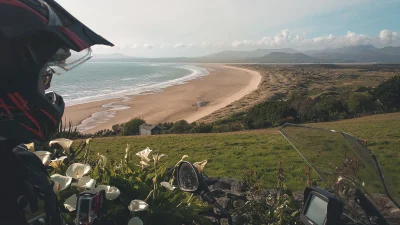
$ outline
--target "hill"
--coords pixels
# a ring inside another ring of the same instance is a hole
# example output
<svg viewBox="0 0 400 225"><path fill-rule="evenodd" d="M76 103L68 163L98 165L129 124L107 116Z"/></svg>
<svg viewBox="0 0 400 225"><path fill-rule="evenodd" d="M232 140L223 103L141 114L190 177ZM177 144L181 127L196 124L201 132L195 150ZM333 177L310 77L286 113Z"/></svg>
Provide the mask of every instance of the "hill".
<svg viewBox="0 0 400 225"><path fill-rule="evenodd" d="M314 58L302 53L291 53L277 52L273 52L269 54L259 58L256 58L248 60L249 62L260 63L314 63L318 62L318 59Z"/></svg>
<svg viewBox="0 0 400 225"><path fill-rule="evenodd" d="M178 161L185 154L189 155L188 161L194 162L206 159L209 160L205 170L208 176L215 176L240 178L243 170L256 169L267 187L271 187L275 182L277 170L277 163L282 159L289 186L294 189L300 189L304 187L306 179L303 175L304 161L279 133L277 128L229 133L174 135L148 136L102 138L93 140L91 150L108 156L110 160L120 161L125 152L126 144L130 144L135 153L147 147L167 155L169 166ZM393 113L366 117L336 122L311 124L311 126L333 129L350 133L368 141L369 147L378 158L385 169L391 174L400 174L400 168L395 166L399 159L400 155L399 147L400 143L400 113Z"/></svg>

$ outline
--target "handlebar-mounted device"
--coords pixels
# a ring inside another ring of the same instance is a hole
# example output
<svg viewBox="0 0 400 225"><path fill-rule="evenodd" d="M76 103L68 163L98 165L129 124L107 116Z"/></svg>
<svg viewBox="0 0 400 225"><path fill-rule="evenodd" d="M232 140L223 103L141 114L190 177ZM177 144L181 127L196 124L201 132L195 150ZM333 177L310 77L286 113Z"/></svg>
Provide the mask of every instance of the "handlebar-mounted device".
<svg viewBox="0 0 400 225"><path fill-rule="evenodd" d="M332 193L320 188L316 187L307 187L304 191L304 207L302 213L300 217L301 221L305 224L312 225L333 225L340 224L341 216L343 212L344 206L343 202L337 197Z"/></svg>
<svg viewBox="0 0 400 225"><path fill-rule="evenodd" d="M87 225L92 224L95 220L97 218L103 214L106 200L105 196L105 192L106 191L102 190L98 192L93 194L93 193L84 192L79 194L77 194L77 205L76 224Z"/></svg>

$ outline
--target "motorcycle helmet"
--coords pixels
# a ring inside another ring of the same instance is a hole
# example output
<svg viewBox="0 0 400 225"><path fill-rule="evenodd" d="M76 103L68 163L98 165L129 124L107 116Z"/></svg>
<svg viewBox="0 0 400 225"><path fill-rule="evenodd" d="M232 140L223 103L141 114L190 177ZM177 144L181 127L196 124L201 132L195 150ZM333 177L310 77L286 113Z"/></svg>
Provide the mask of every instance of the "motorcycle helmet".
<svg viewBox="0 0 400 225"><path fill-rule="evenodd" d="M50 85L52 75L61 73L70 70L86 61L92 57L91 46L98 44L113 46L113 44L94 32L83 24L53 0L0 0L0 139L10 139L28 142L34 140L45 140L56 131L64 112L64 102L61 96L53 92L44 93Z"/></svg>

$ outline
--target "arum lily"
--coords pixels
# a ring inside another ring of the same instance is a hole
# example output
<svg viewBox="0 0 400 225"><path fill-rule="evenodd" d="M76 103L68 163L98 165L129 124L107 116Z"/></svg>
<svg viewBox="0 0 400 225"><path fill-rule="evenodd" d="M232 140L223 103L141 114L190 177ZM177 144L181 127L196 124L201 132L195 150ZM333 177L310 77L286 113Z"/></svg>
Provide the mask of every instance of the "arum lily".
<svg viewBox="0 0 400 225"><path fill-rule="evenodd" d="M93 138L90 138L86 139L85 143L86 141L86 145L89 145L92 140L93 140Z"/></svg>
<svg viewBox="0 0 400 225"><path fill-rule="evenodd" d="M29 151L34 152L35 152L34 145L33 141L32 143L26 144L25 145L28 149Z"/></svg>
<svg viewBox="0 0 400 225"><path fill-rule="evenodd" d="M51 180L54 182L54 186L53 188L55 192L58 192L63 190L67 188L71 183L72 179L71 177L63 176L59 174L55 174L51 176Z"/></svg>
<svg viewBox="0 0 400 225"><path fill-rule="evenodd" d="M71 212L76 210L77 198L77 197L75 194L73 195L67 199L66 200L64 203L65 208Z"/></svg>
<svg viewBox="0 0 400 225"><path fill-rule="evenodd" d="M203 173L205 165L207 164L207 160L204 160L200 162L196 162L192 165L196 167L199 172L199 173Z"/></svg>
<svg viewBox="0 0 400 225"><path fill-rule="evenodd" d="M181 161L182 161L190 156L186 155L183 155L181 159Z"/></svg>
<svg viewBox="0 0 400 225"><path fill-rule="evenodd" d="M118 188L106 185L99 185L95 188L95 192L97 192L101 190L105 190L106 194L106 199L109 200L113 200L117 198L120 194L120 190Z"/></svg>
<svg viewBox="0 0 400 225"><path fill-rule="evenodd" d="M127 147L125 151L126 151L125 157L123 158L127 159L128 157L128 155L130 150L130 146L131 145L127 144Z"/></svg>
<svg viewBox="0 0 400 225"><path fill-rule="evenodd" d="M158 154L153 155L154 164L156 165L162 157L167 156L165 154L161 154L157 153Z"/></svg>
<svg viewBox="0 0 400 225"><path fill-rule="evenodd" d="M141 200L132 200L129 206L128 205L128 209L132 212L143 211L148 209L149 205L145 202Z"/></svg>
<svg viewBox="0 0 400 225"><path fill-rule="evenodd" d="M107 162L107 158L105 156L98 153L98 155L100 159L99 160L99 164L104 167L105 166Z"/></svg>
<svg viewBox="0 0 400 225"><path fill-rule="evenodd" d="M56 160L51 160L50 164L49 165L54 168L57 168L62 165L65 159L67 159L67 156L63 156L59 158L54 159Z"/></svg>
<svg viewBox="0 0 400 225"><path fill-rule="evenodd" d="M33 153L35 154L39 157L43 164L47 166L51 161L51 153L46 151L37 151Z"/></svg>
<svg viewBox="0 0 400 225"><path fill-rule="evenodd" d="M142 169L146 168L150 166L147 162L143 161L140 161L140 165L137 166L141 166Z"/></svg>
<svg viewBox="0 0 400 225"><path fill-rule="evenodd" d="M128 225L143 225L143 221L138 217L134 217L130 219L128 223Z"/></svg>
<svg viewBox="0 0 400 225"><path fill-rule="evenodd" d="M170 191L174 191L176 188L176 187L172 185L168 182L164 182L166 181L159 183Z"/></svg>
<svg viewBox="0 0 400 225"><path fill-rule="evenodd" d="M79 179L81 178L89 172L91 168L90 165L87 164L75 163L69 166L66 172L66 175L75 179Z"/></svg>
<svg viewBox="0 0 400 225"><path fill-rule="evenodd" d="M148 158L149 154L153 151L151 149L147 147L147 148L135 154L140 157L142 161L144 161L148 162L151 160Z"/></svg>
<svg viewBox="0 0 400 225"><path fill-rule="evenodd" d="M77 188L84 189L82 188L90 189L94 189L96 182L96 180L92 179L88 176L87 176L80 178L77 183Z"/></svg>
<svg viewBox="0 0 400 225"><path fill-rule="evenodd" d="M70 152L70 148L73 142L72 140L67 139L63 138L59 138L49 142L49 146L51 147L55 144L57 144L61 146L64 150L66 152L69 154Z"/></svg>

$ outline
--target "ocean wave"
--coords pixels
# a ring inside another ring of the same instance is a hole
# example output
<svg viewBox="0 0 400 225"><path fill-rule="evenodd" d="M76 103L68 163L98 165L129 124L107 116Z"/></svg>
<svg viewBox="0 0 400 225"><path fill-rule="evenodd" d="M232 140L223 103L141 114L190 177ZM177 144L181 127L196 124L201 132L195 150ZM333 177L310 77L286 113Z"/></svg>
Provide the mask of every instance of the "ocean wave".
<svg viewBox="0 0 400 225"><path fill-rule="evenodd" d="M210 73L207 69L191 65L177 65L176 68L184 69L190 71L190 74L183 77L162 82L158 83L153 83L142 85L137 85L133 88L127 87L120 90L111 92L109 89L109 93L99 94L93 94L99 91L91 90L86 90L90 95L74 99L65 99L67 106L92 102L100 101L110 99L119 98L123 98L130 95L139 95L145 93L152 93L159 92L168 87L187 83L188 81L200 78L208 75Z"/></svg>

